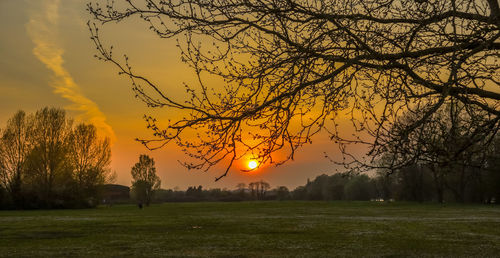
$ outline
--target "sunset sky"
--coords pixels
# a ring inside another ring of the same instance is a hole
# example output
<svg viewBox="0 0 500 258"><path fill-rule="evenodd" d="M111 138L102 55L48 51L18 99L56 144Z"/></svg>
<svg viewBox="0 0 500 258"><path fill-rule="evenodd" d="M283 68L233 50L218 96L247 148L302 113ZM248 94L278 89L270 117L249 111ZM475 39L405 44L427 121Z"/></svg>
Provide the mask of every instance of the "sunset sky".
<svg viewBox="0 0 500 258"><path fill-rule="evenodd" d="M155 158L159 175L162 181L162 188L186 187L200 184L205 188L235 188L236 184L242 182L247 183L262 179L270 183L273 188L282 185L288 186L291 190L322 173L333 174L336 166L324 158L324 151L334 156L338 153L337 147L323 135L316 137L313 144L300 149L295 160L278 167L265 167L250 173L245 173L233 168L227 177L215 183L214 178L223 172L222 166L206 172L187 170L177 162L186 158L174 143L152 153L133 139L150 136L142 118L144 114L160 117L165 115L165 110L148 108L134 97L128 80L117 75L117 69L110 64L99 61L92 56L96 53L86 23L92 17L85 11L88 0L0 0L0 30L2 34L0 42L0 127L4 127L6 120L18 110L33 112L45 106L65 108L75 120L94 123L103 134L113 138L112 157L112 168L118 175L116 183L130 185L130 169L143 152ZM128 54L135 70L153 80L172 96L181 98L184 90L183 82L189 83L195 80L193 72L180 61L180 54L175 45L175 40L159 39L147 29L148 25L135 20L103 27L102 38L106 43L114 46L117 55Z"/></svg>

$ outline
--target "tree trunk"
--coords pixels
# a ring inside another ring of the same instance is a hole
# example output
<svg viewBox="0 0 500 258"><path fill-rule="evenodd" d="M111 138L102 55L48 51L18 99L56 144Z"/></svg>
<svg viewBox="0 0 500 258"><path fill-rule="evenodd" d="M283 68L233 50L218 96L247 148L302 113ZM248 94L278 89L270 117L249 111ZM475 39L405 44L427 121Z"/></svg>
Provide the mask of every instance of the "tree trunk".
<svg viewBox="0 0 500 258"><path fill-rule="evenodd" d="M444 201L444 194L442 174L438 171L437 170L434 165L431 165L430 168L432 172L436 189L436 195L438 203L443 203Z"/></svg>

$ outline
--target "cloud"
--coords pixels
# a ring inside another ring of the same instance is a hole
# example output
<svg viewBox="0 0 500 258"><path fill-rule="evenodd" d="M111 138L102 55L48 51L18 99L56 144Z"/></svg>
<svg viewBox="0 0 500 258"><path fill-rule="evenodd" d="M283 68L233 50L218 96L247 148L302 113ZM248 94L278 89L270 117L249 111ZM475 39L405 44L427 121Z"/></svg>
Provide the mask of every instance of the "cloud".
<svg viewBox="0 0 500 258"><path fill-rule="evenodd" d="M59 12L58 8L61 0L43 0L41 9L32 12L29 21L26 25L28 35L34 44L33 53L47 68L53 72L54 78L50 83L53 88L55 93L73 103L65 108L71 110L78 111L77 119L83 122L88 122L94 124L100 132L104 134L114 141L116 137L112 128L106 121L106 117L95 102L85 96L81 90L80 86L76 83L70 73L63 67L64 61L63 56L64 50L57 42L58 33L57 33L59 18Z"/></svg>

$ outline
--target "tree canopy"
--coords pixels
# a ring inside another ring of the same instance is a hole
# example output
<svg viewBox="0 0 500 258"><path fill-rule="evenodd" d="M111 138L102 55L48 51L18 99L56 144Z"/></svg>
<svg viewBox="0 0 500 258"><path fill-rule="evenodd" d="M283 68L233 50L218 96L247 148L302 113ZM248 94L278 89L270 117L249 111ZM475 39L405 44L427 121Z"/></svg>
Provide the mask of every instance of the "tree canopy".
<svg viewBox="0 0 500 258"><path fill-rule="evenodd" d="M141 154L137 163L132 167L131 171L132 179L133 177L132 186L133 194L135 195L135 199L142 205L143 203L147 205L151 203L155 191L159 189L161 185L161 181L156 173L156 169L154 159L145 154Z"/></svg>
<svg viewBox="0 0 500 258"><path fill-rule="evenodd" d="M0 195L0 208L60 208L96 206L99 202L99 187L114 179L110 167L111 154L109 139L98 137L95 126L88 124L80 124L73 127L73 121L68 118L64 110L53 108L43 108L32 114L27 114L23 111L19 111L8 120L5 128L0 131L0 192L6 192L4 197Z"/></svg>
<svg viewBox="0 0 500 258"><path fill-rule="evenodd" d="M142 141L148 148L158 148L172 140L195 160L184 163L188 168L207 169L223 161L228 167L221 177L227 174L234 161L251 153L259 163L281 163L293 158L296 150L301 146L312 141L312 137L320 131L328 132L332 140L338 143L344 155L343 164L351 168L372 168L385 152L389 141L396 142L430 121L431 115L445 108L445 103L456 102L486 115L481 125L485 127L498 127L500 116L500 8L497 0L478 1L460 0L238 0L126 0L119 4L108 2L105 6L93 1L87 5L96 23L88 23L99 58L115 64L122 74L129 77L137 97L151 107L160 107L185 112L185 116L161 126L154 117L145 117L156 138ZM140 17L160 38L176 38L184 61L197 73L199 85L187 85L188 100L173 99L161 85L132 71L128 58L117 58L104 43L98 29L103 24L125 20ZM365 145L371 158L366 160L351 151L352 143ZM213 88L205 83L206 76L217 76L225 82L222 88ZM412 122L402 121L401 116L412 114ZM286 152L284 159L277 159L276 152ZM347 117L351 122L348 126L339 121ZM195 130L198 138L188 137ZM394 128L400 128L396 134Z"/></svg>

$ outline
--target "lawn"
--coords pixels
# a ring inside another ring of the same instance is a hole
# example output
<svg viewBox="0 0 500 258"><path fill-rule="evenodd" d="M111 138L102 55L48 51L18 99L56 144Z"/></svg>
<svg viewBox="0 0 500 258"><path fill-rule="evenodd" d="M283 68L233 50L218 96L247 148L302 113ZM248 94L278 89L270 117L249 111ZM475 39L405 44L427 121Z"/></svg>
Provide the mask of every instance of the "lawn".
<svg viewBox="0 0 500 258"><path fill-rule="evenodd" d="M500 206L474 205L455 205L355 202L244 202L240 203L179 203L157 204L141 210L134 206L127 205L81 210L0 211L0 257L147 257L170 256L263 257L381 256L407 257L412 256L459 256L500 257Z"/></svg>

